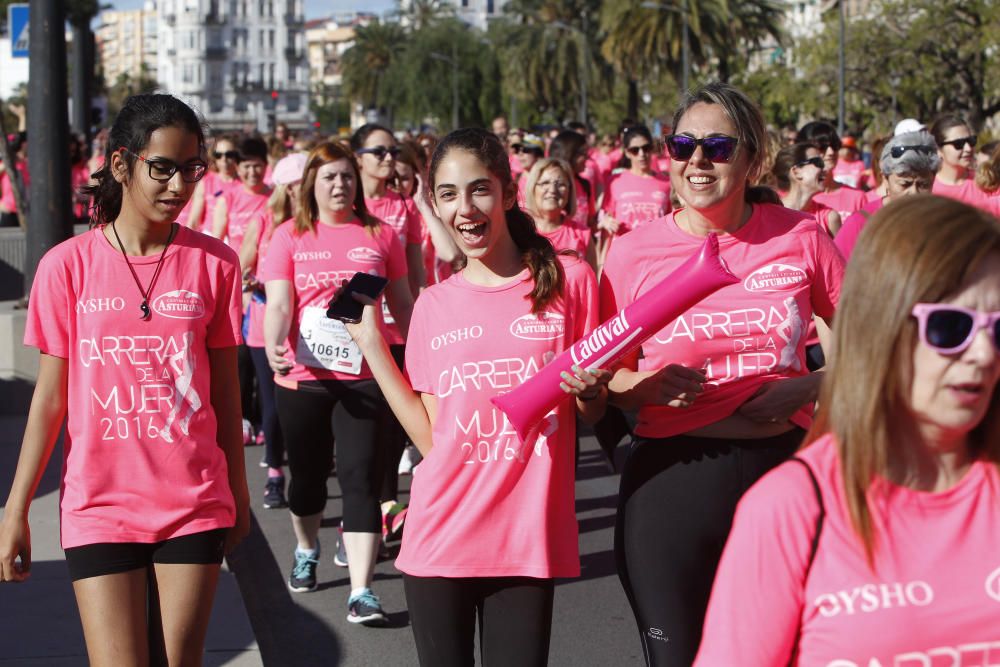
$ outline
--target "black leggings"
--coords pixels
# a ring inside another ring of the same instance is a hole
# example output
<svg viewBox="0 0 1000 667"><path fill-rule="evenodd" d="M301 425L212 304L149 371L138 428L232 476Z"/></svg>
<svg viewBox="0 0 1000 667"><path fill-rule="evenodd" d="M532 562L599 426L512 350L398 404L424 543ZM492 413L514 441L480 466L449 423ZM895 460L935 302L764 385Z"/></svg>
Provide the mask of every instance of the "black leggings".
<svg viewBox="0 0 1000 667"><path fill-rule="evenodd" d="M255 425L259 423L259 417L255 397L255 372L254 363L251 358L250 350L244 343L238 346L238 378L241 395L241 405L242 417Z"/></svg>
<svg viewBox="0 0 1000 667"><path fill-rule="evenodd" d="M383 473L380 497L381 502L396 500L398 495L398 465L406 445L407 437L405 431L392 412L387 406L385 428L381 429L380 443L383 453ZM405 345L391 345L390 351L398 367L403 371L405 351Z"/></svg>
<svg viewBox="0 0 1000 667"><path fill-rule="evenodd" d="M256 373L261 412L261 428L263 432L265 441L265 450L264 461L270 468L281 468L283 464L285 455L284 442L276 407L274 373L269 364L264 347L249 347L250 353Z"/></svg>
<svg viewBox="0 0 1000 667"><path fill-rule="evenodd" d="M447 578L433 577L419 577L403 574L404 589L420 664L425 667L462 667L475 665L474 644L476 621L478 616L480 634L481 662L484 667L516 665L520 667L544 667L548 661L555 580L520 577Z"/></svg>
<svg viewBox="0 0 1000 667"><path fill-rule="evenodd" d="M343 494L343 527L346 532L381 533L381 516L378 501L378 489L381 473L379 450L377 446L377 430L384 419L385 404L383 396L374 380L346 381L327 380L319 382L300 382L297 391L278 385L276 389L277 409L284 435L290 475L288 502L292 513L298 516L309 516L322 512L327 502L327 481L333 460L334 432L337 444L337 474Z"/></svg>
<svg viewBox="0 0 1000 667"><path fill-rule="evenodd" d="M661 439L636 438L623 468L615 533L615 552L619 576L635 616L647 664L658 667L687 667L693 663L701 637L702 627L716 569L729 533L736 505L743 493L765 473L791 456L803 441L804 432L797 428L778 436L756 440L732 440L678 436Z"/></svg>

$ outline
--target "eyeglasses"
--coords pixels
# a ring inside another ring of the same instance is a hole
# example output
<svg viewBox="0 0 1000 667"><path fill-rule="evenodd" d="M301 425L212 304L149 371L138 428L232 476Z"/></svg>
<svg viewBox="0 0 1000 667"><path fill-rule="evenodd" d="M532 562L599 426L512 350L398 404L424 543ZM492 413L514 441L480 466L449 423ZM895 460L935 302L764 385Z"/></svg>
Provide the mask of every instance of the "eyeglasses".
<svg viewBox="0 0 1000 667"><path fill-rule="evenodd" d="M934 149L926 145L897 145L890 148L890 156L896 159L900 158L906 151L913 151L928 155L934 153Z"/></svg>
<svg viewBox="0 0 1000 667"><path fill-rule="evenodd" d="M633 156L638 156L640 152L642 152L648 155L653 153L653 146L650 144L645 144L640 146L631 146L626 149L629 154Z"/></svg>
<svg viewBox="0 0 1000 667"><path fill-rule="evenodd" d="M978 135L972 135L948 141L943 141L941 145L951 145L957 150L962 150L967 143L971 148L975 148L978 140Z"/></svg>
<svg viewBox="0 0 1000 667"><path fill-rule="evenodd" d="M214 159L218 160L223 158L235 161L239 161L240 155L238 151L228 151L222 152L215 151L213 154Z"/></svg>
<svg viewBox="0 0 1000 667"><path fill-rule="evenodd" d="M561 180L544 180L536 183L536 187L543 189L547 189L551 188L560 191L568 190L569 186L568 182Z"/></svg>
<svg viewBox="0 0 1000 667"><path fill-rule="evenodd" d="M204 176L207 170L207 166L202 160L191 161L182 166L168 160L160 158L148 159L131 151L124 147L118 149L148 164L149 175L152 180L162 183L169 182L178 171L180 171L183 181L189 183L199 182Z"/></svg>
<svg viewBox="0 0 1000 667"><path fill-rule="evenodd" d="M666 137L666 146L671 158L678 161L688 161L693 155L695 150L698 146L702 147L703 155L713 163L725 163L731 160L738 144L738 138L722 135L712 136L698 139L685 135L672 134Z"/></svg>
<svg viewBox="0 0 1000 667"><path fill-rule="evenodd" d="M986 327L990 332L996 349L1000 352L1000 311L987 313L946 304L930 303L916 303L911 311L918 321L920 341L940 353L948 355L960 353L969 347L978 332Z"/></svg>
<svg viewBox="0 0 1000 667"><path fill-rule="evenodd" d="M380 146L376 146L369 148L363 148L356 151L357 154L372 154L378 161L382 161L388 155L395 159L400 153L400 149L395 146L390 147Z"/></svg>
<svg viewBox="0 0 1000 667"><path fill-rule="evenodd" d="M809 158L793 165L795 167L802 167L807 165L811 165L821 170L825 168L825 163L822 157L816 156L815 157Z"/></svg>

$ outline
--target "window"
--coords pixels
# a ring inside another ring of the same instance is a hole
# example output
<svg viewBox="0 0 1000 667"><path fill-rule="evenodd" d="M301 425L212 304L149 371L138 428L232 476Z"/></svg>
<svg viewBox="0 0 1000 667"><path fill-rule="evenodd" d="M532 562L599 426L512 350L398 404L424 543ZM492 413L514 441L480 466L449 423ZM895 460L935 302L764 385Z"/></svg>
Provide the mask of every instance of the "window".
<svg viewBox="0 0 1000 667"><path fill-rule="evenodd" d="M234 111L241 113L245 113L248 108L247 98L243 96L237 95L234 100Z"/></svg>
<svg viewBox="0 0 1000 667"><path fill-rule="evenodd" d="M300 104L300 99L298 95L292 94L285 94L285 104L287 112L298 112Z"/></svg>
<svg viewBox="0 0 1000 667"><path fill-rule="evenodd" d="M224 105L224 101L222 95L212 95L209 99L209 108L212 113L219 113L223 111Z"/></svg>
<svg viewBox="0 0 1000 667"><path fill-rule="evenodd" d="M296 81L297 67L290 64L288 68L288 79L291 83Z"/></svg>
<svg viewBox="0 0 1000 667"><path fill-rule="evenodd" d="M276 63L270 63L269 65L268 88L274 89Z"/></svg>
<svg viewBox="0 0 1000 667"><path fill-rule="evenodd" d="M268 30L268 46L270 50L273 50L275 46L275 30Z"/></svg>

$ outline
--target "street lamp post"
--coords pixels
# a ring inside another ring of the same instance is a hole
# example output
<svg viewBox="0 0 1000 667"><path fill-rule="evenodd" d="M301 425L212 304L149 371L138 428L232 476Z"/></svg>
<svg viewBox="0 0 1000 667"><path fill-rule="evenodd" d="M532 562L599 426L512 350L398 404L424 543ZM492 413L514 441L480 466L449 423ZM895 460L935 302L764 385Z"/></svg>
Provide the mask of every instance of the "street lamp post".
<svg viewBox="0 0 1000 667"><path fill-rule="evenodd" d="M457 46L453 41L452 46L452 57L436 52L431 52L430 56L435 59L451 64L452 70L452 130L458 129L459 125L459 101L458 78L458 65Z"/></svg>
<svg viewBox="0 0 1000 667"><path fill-rule="evenodd" d="M838 135L843 136L845 131L845 43L846 39L845 0L839 0L838 4L839 8L839 40L838 67L839 71L838 82Z"/></svg>
<svg viewBox="0 0 1000 667"><path fill-rule="evenodd" d="M688 4L688 0L681 0L680 7L653 1L644 1L639 5L644 8L672 12L680 15L682 27L682 51L681 55L682 61L682 83L681 81L682 88L685 92L689 89L690 63L689 21Z"/></svg>
<svg viewBox="0 0 1000 667"><path fill-rule="evenodd" d="M897 120L897 91L902 79L898 73L894 72L890 74L889 81L891 86L892 92L891 106L892 110L892 120L893 128L896 124Z"/></svg>

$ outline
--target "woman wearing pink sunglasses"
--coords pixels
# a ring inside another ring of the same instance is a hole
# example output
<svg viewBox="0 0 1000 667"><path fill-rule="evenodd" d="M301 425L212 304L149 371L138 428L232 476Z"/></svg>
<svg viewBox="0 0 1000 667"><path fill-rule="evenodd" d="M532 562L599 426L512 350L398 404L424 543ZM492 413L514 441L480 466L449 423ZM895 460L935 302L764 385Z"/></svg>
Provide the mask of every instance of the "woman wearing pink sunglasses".
<svg viewBox="0 0 1000 667"><path fill-rule="evenodd" d="M713 589L697 666L874 665L995 664L1000 638L1000 399L995 391L1000 375L1000 222L967 204L931 195L916 195L895 201L878 212L863 233L847 271L818 413L802 451L766 476L742 498Z"/></svg>

